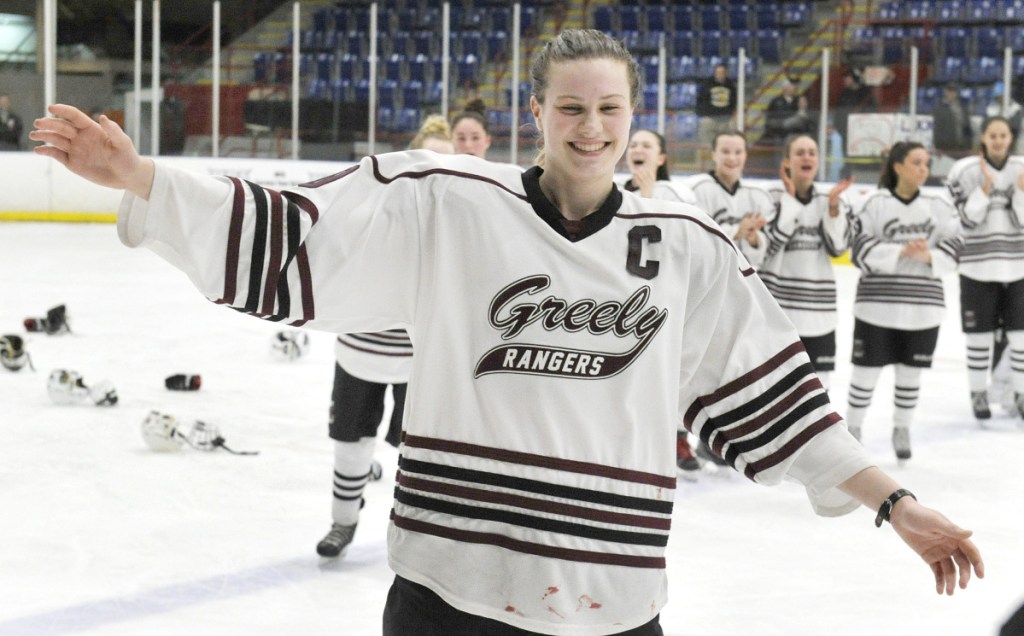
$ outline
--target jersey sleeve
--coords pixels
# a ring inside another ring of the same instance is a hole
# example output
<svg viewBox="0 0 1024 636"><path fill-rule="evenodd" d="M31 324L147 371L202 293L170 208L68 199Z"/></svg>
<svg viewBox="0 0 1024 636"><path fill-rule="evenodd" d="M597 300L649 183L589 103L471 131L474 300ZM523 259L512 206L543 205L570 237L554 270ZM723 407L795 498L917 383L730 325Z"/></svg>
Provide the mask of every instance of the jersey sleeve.
<svg viewBox="0 0 1024 636"><path fill-rule="evenodd" d="M956 212L950 204L941 199L936 199L937 221L936 234L930 248L932 259L932 272L934 276L939 277L955 272L958 268L960 256L964 246L963 236L960 222Z"/></svg>
<svg viewBox="0 0 1024 636"><path fill-rule="evenodd" d="M743 262L733 255L717 266L702 298L695 301L685 317L686 330L680 389L680 407L683 424L735 469L757 483L776 484L788 475L804 484L814 509L821 514L843 514L858 505L835 487L872 464L861 446L844 429L794 329L761 282L737 264Z"/></svg>
<svg viewBox="0 0 1024 636"><path fill-rule="evenodd" d="M850 240L850 230L849 219L850 205L840 197L839 204L839 214L834 217L828 213L828 204L824 206L825 210L823 214L820 228L824 247L829 256L837 257L843 254L848 248Z"/></svg>
<svg viewBox="0 0 1024 636"><path fill-rule="evenodd" d="M851 215L851 241L850 245L852 262L863 272L893 274L897 272L901 252L903 248L903 244L887 242L880 237L880 230L875 207L882 202L878 197L872 197L865 201L859 213Z"/></svg>
<svg viewBox="0 0 1024 636"><path fill-rule="evenodd" d="M967 228L973 228L984 222L987 216L990 201L988 195L967 175L968 161L977 162L981 160L976 157L971 157L954 164L946 181L946 186L961 223Z"/></svg>
<svg viewBox="0 0 1024 636"><path fill-rule="evenodd" d="M372 156L347 171L292 189L277 192L237 178L212 177L158 164L149 202L126 193L118 214L118 236L128 247L146 246L186 274L199 291L212 301L260 318L340 333L384 330L412 323L420 261L418 195L411 180L381 181Z"/></svg>

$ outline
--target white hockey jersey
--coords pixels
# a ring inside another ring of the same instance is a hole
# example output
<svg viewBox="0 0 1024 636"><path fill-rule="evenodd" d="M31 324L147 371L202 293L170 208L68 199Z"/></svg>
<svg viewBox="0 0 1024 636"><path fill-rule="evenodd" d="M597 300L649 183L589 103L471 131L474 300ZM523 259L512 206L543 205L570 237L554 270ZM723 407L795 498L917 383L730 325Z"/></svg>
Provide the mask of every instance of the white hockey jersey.
<svg viewBox="0 0 1024 636"><path fill-rule="evenodd" d="M1024 193L1015 185L1024 166L1024 157L1010 156L1000 169L990 163L986 166L992 175L993 183L990 194L986 195L981 187L984 180L979 156L970 156L957 161L950 170L946 183L960 216L964 229L965 244L960 260L960 274L974 280L1006 283L1024 279Z"/></svg>
<svg viewBox="0 0 1024 636"><path fill-rule="evenodd" d="M337 337L335 345L335 357L338 364L350 374L363 380L383 384L398 384L407 383L411 373L413 349L411 341L406 331L401 328L381 332L341 334Z"/></svg>
<svg viewBox="0 0 1024 636"><path fill-rule="evenodd" d="M854 307L854 317L878 326L906 330L918 330L936 327L941 323L945 308L942 276L955 271L963 244L959 221L952 205L941 196L920 191L909 201L904 201L888 189L880 189L865 199L860 209L852 218L851 260L861 270ZM926 238L933 259L930 264L899 257L905 243Z"/></svg>
<svg viewBox="0 0 1024 636"><path fill-rule="evenodd" d="M738 181L732 190L727 189L712 173L703 173L687 178L684 182L693 192L696 199L696 205L710 215L722 228L730 238L734 237L742 219L749 214L760 211L767 219L772 215L775 206L767 191ZM748 241L741 241L737 243L744 255L751 264L758 268L763 261L768 245L764 232L760 231L758 247L754 248Z"/></svg>
<svg viewBox="0 0 1024 636"><path fill-rule="evenodd" d="M586 635L628 630L651 620L666 602L665 556L676 484L676 433L679 420L757 483L776 484L787 474L803 483L819 514L841 514L858 505L834 487L873 463L841 425L788 320L726 236L697 208L612 191L602 208L585 218L578 240L569 240L557 210L540 192L538 167L526 171L469 157L411 151L366 158L343 173L279 193L237 179L203 177L158 165L149 203L127 194L119 212L119 237L129 246L145 245L185 272L207 297L258 316L343 333L407 328L415 347L389 541L389 563L397 574L426 586L461 610L546 634Z"/></svg>
<svg viewBox="0 0 1024 636"><path fill-rule="evenodd" d="M808 200L803 201L785 191L782 184L768 188L769 195L777 202L775 212L763 231L768 241L764 260L758 270L758 274L796 328L800 336L811 337L824 335L834 331L837 323L836 300L836 282L830 257L840 256L848 247L848 206L840 199L840 214L834 218L828 214L829 196L812 188Z"/></svg>

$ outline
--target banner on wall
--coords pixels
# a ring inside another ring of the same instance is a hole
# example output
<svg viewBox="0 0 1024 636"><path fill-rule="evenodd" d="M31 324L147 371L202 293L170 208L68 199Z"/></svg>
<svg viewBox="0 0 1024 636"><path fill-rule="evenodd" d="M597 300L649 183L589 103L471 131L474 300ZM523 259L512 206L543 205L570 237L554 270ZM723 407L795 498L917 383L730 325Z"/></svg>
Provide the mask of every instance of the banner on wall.
<svg viewBox="0 0 1024 636"><path fill-rule="evenodd" d="M931 115L916 115L916 130L914 130L913 121L909 115L901 113L873 113L871 114L851 114L849 118L847 148L847 155L851 157L879 157L888 148L897 142L913 140L922 143L928 148L932 148L933 130L933 119Z"/></svg>

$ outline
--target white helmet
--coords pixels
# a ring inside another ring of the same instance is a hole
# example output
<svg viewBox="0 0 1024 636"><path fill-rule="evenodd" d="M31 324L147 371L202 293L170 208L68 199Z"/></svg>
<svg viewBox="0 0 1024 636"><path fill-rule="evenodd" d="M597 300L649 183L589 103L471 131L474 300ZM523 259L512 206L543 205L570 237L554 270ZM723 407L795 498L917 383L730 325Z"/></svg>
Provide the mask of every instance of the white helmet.
<svg viewBox="0 0 1024 636"><path fill-rule="evenodd" d="M29 356L25 351L23 339L19 336L10 334L0 336L0 363L4 368L15 372L20 370L27 364L31 365L31 361Z"/></svg>
<svg viewBox="0 0 1024 636"><path fill-rule="evenodd" d="M84 385L81 375L74 371L63 369L57 369L52 371L48 379L47 389L50 397L56 404L64 405L81 403L90 397L89 389Z"/></svg>
<svg viewBox="0 0 1024 636"><path fill-rule="evenodd" d="M272 352L281 358L289 361L293 361L304 355L308 352L310 343L308 334L302 331L279 331L272 337Z"/></svg>
<svg viewBox="0 0 1024 636"><path fill-rule="evenodd" d="M143 422L141 428L142 437L147 446L154 451L164 452L179 450L185 442L185 438L178 431L177 421L172 415L164 414L154 410L149 413Z"/></svg>
<svg viewBox="0 0 1024 636"><path fill-rule="evenodd" d="M196 450L209 451L213 451L223 444L224 440L221 436L217 425L196 420L193 425L187 436L187 440L190 446Z"/></svg>

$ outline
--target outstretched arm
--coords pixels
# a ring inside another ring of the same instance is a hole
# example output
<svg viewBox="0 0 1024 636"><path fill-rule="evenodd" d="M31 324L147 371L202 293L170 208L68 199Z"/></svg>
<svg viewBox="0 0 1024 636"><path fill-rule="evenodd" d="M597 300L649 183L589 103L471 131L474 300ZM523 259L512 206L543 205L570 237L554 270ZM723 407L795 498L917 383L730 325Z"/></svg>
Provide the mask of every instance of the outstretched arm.
<svg viewBox="0 0 1024 636"><path fill-rule="evenodd" d="M48 110L55 117L41 118L34 120L35 129L29 135L30 139L46 144L35 148L35 153L53 158L78 175L97 184L112 188L128 190L140 198L148 200L153 181L154 167L152 160L139 156L130 139L115 122L101 115L98 123L75 107L61 104L50 105Z"/></svg>
<svg viewBox="0 0 1024 636"><path fill-rule="evenodd" d="M980 552L970 539L971 531L960 528L940 513L922 505L911 497L903 497L896 502L890 514L890 522L896 532L929 566L934 574L937 593L953 594L958 578L960 588L966 588L971 576L972 566L978 578L984 578L984 565ZM878 510L890 495L901 487L894 480L876 466L863 470L838 486L841 490L853 497L872 510Z"/></svg>

